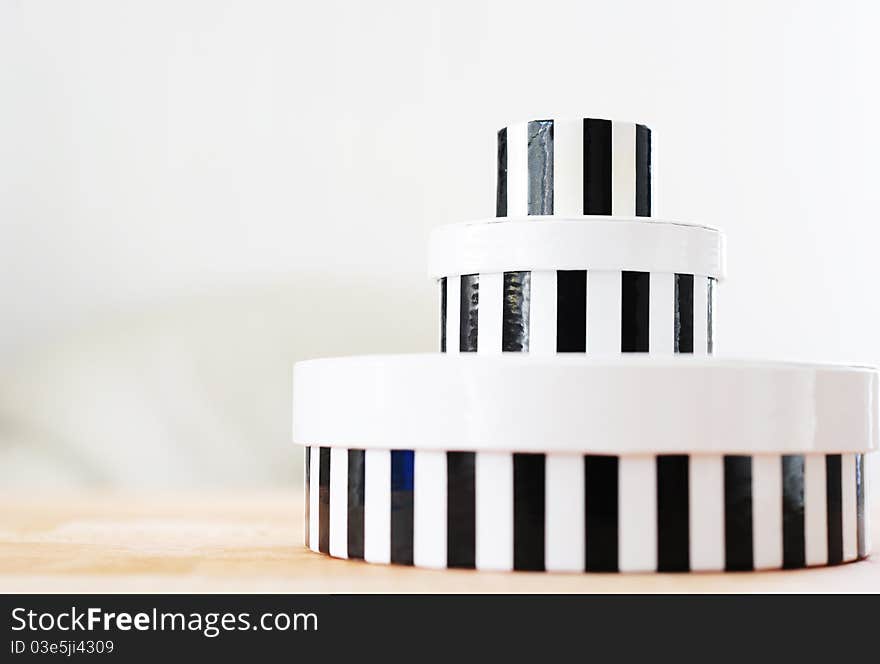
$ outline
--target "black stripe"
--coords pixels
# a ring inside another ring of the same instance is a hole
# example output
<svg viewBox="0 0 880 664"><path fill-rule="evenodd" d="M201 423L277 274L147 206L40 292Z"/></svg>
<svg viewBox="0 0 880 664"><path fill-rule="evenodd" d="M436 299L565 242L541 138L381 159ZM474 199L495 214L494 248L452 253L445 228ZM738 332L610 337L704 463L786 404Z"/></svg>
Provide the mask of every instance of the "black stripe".
<svg viewBox="0 0 880 664"><path fill-rule="evenodd" d="M391 455L391 563L413 565L413 529L414 523L413 500L414 452L410 450L392 450Z"/></svg>
<svg viewBox="0 0 880 664"><path fill-rule="evenodd" d="M496 217L502 217L507 216L507 170L508 166L507 149L507 129L504 128L498 131L497 138L497 175L496 198Z"/></svg>
<svg viewBox="0 0 880 664"><path fill-rule="evenodd" d="M675 293L674 352L679 353L694 353L693 338L694 312L694 276L689 274L675 274Z"/></svg>
<svg viewBox="0 0 880 664"><path fill-rule="evenodd" d="M600 571L613 572L618 571L618 457L586 455L584 459L585 477L585 567L587 571Z"/></svg>
<svg viewBox="0 0 880 664"><path fill-rule="evenodd" d="M725 527L725 568L730 571L752 570L754 566L753 559L752 498L752 461L750 456L724 456L724 495Z"/></svg>
<svg viewBox="0 0 880 664"><path fill-rule="evenodd" d="M459 348L461 352L477 352L478 326L479 284L479 274L461 275L460 300L460 317Z"/></svg>
<svg viewBox="0 0 880 664"><path fill-rule="evenodd" d="M545 570L544 547L545 525L545 456L540 454L515 453L513 457L514 523L514 570Z"/></svg>
<svg viewBox="0 0 880 664"><path fill-rule="evenodd" d="M319 454L319 551L325 553L329 553L330 515L330 448L326 447L319 447Z"/></svg>
<svg viewBox="0 0 880 664"><path fill-rule="evenodd" d="M621 338L621 352L649 352L649 310L650 276L648 272L623 271L622 276Z"/></svg>
<svg viewBox="0 0 880 664"><path fill-rule="evenodd" d="M782 460L782 482L783 492L782 499L783 531L782 535L783 545L783 569L802 568L806 565L805 544L804 464L804 457L800 455L783 455Z"/></svg>
<svg viewBox="0 0 880 664"><path fill-rule="evenodd" d="M504 272L502 344L502 351L515 352L527 352L529 348L530 314L530 272Z"/></svg>
<svg viewBox="0 0 880 664"><path fill-rule="evenodd" d="M305 449L305 488L304 492L305 496L305 528L304 541L306 549L310 547L310 500L311 494L310 490L311 458L311 448L307 446Z"/></svg>
<svg viewBox="0 0 880 664"><path fill-rule="evenodd" d="M657 537L658 571L688 571L690 567L689 550L690 546L689 533L689 457L685 455L658 455L656 461L657 483Z"/></svg>
<svg viewBox="0 0 880 664"><path fill-rule="evenodd" d="M826 488L827 510L827 537L828 565L838 564L843 561L842 510L841 456L841 455L826 455Z"/></svg>
<svg viewBox="0 0 880 664"><path fill-rule="evenodd" d="M856 497L857 519L857 555L860 559L865 558L867 554L865 522L865 455L861 453L856 455Z"/></svg>
<svg viewBox="0 0 880 664"><path fill-rule="evenodd" d="M637 123L635 143L636 152L635 156L636 162L636 191L635 212L636 216L651 216L651 133L649 128Z"/></svg>
<svg viewBox="0 0 880 664"><path fill-rule="evenodd" d="M586 288L587 272L583 270L558 270L557 275L557 317L556 348L558 352L586 352Z"/></svg>
<svg viewBox="0 0 880 664"><path fill-rule="evenodd" d="M348 498L347 521L347 554L349 559L364 559L364 516L365 494L365 450L353 449L348 449Z"/></svg>
<svg viewBox="0 0 880 664"><path fill-rule="evenodd" d="M475 452L447 452L447 566L451 568L475 568L476 519L475 514Z"/></svg>
<svg viewBox="0 0 880 664"><path fill-rule="evenodd" d="M447 314L447 278L440 278L440 352L446 352L446 336Z"/></svg>
<svg viewBox="0 0 880 664"><path fill-rule="evenodd" d="M707 288L708 288L707 297L707 353L712 355L713 351L714 326L713 321L713 308L714 286L715 278L709 278Z"/></svg>
<svg viewBox="0 0 880 664"><path fill-rule="evenodd" d="M528 215L553 215L554 177L554 125L553 120L540 120L528 122L528 139L527 148L528 170Z"/></svg>
<svg viewBox="0 0 880 664"><path fill-rule="evenodd" d="M611 178L612 164L611 133L611 121L594 119L584 119L583 173L584 181L584 215L612 215L612 182Z"/></svg>

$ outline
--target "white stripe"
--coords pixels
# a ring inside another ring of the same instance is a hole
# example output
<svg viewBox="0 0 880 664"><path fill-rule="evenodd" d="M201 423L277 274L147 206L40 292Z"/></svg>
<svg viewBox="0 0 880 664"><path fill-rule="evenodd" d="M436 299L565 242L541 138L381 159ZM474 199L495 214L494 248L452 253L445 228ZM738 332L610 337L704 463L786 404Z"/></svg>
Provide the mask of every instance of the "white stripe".
<svg viewBox="0 0 880 664"><path fill-rule="evenodd" d="M527 145L528 123L520 123L507 128L507 155L508 159L507 180L507 217L528 215L528 160Z"/></svg>
<svg viewBox="0 0 880 664"><path fill-rule="evenodd" d="M414 564L421 567L442 568L446 567L447 549L446 535L447 527L447 482L446 453L442 451L415 451L414 456L414 511L413 558Z"/></svg>
<svg viewBox="0 0 880 664"><path fill-rule="evenodd" d="M710 298L712 313L711 319L707 319L707 324L708 330L707 334L712 344L712 354L717 353L718 347L718 339L716 335L718 317L718 283L717 279L707 277L707 291L711 293L711 298Z"/></svg>
<svg viewBox="0 0 880 664"><path fill-rule="evenodd" d="M513 566L513 458L511 453L478 452L475 459L476 557L476 565L477 569L496 570L511 570Z"/></svg>
<svg viewBox="0 0 880 664"><path fill-rule="evenodd" d="M584 211L583 196L583 120L554 120L554 195L554 215L582 216Z"/></svg>
<svg viewBox="0 0 880 664"><path fill-rule="evenodd" d="M757 455L752 457L753 552L755 569L774 569L782 567L783 558L782 537L782 456L774 455Z"/></svg>
<svg viewBox="0 0 880 664"><path fill-rule="evenodd" d="M650 273L649 330L649 349L651 353L664 355L674 353L675 274L671 273Z"/></svg>
<svg viewBox="0 0 880 664"><path fill-rule="evenodd" d="M330 448L330 518L329 551L331 556L347 558L347 527L348 497L348 450L344 448Z"/></svg>
<svg viewBox="0 0 880 664"><path fill-rule="evenodd" d="M531 273L531 291L529 345L529 353L539 355L554 354L556 350L557 318L557 273L553 271L539 271Z"/></svg>
<svg viewBox="0 0 880 664"><path fill-rule="evenodd" d="M369 562L382 563L390 563L390 521L391 493L390 486L391 476L390 450L367 449L365 453L364 530L364 559Z"/></svg>
<svg viewBox="0 0 880 664"><path fill-rule="evenodd" d="M460 296L461 280L460 276L449 276L447 279L447 312L446 325L447 353L458 354L460 349Z"/></svg>
<svg viewBox="0 0 880 664"><path fill-rule="evenodd" d="M695 571L719 571L725 569L724 504L724 488L723 457L718 455L702 456L690 456L689 479L690 561L691 569Z"/></svg>
<svg viewBox="0 0 880 664"><path fill-rule="evenodd" d="M311 469L310 480L310 517L309 521L310 537L310 549L314 551L319 552L319 466L320 448L316 446L312 446L310 454L311 455L310 462Z"/></svg>
<svg viewBox="0 0 880 664"><path fill-rule="evenodd" d="M621 309L622 303L620 271L588 271L587 278L586 353L593 355L619 354L621 350Z"/></svg>
<svg viewBox="0 0 880 664"><path fill-rule="evenodd" d="M870 555L873 548L872 543L871 521L873 510L873 506L871 501L872 495L871 491L873 487L871 483L875 453L863 453L863 465L862 486L864 506L864 517L863 521L865 548L866 555Z"/></svg>
<svg viewBox="0 0 880 664"><path fill-rule="evenodd" d="M612 216L635 217L635 188L636 176L635 137L636 129L634 123L618 122L612 122L611 140L612 182Z"/></svg>
<svg viewBox="0 0 880 664"><path fill-rule="evenodd" d="M693 324L693 351L695 356L704 355L708 354L708 277L694 275L694 286L693 301L694 305Z"/></svg>
<svg viewBox="0 0 880 664"><path fill-rule="evenodd" d="M306 540L311 541L310 536L310 531L311 527L309 506L311 498L311 489L310 482L306 481L307 476L310 481L310 456L309 447L305 446L303 451L304 459L304 468L303 487L308 487L304 497L304 510L303 514L305 521L304 545Z"/></svg>
<svg viewBox="0 0 880 664"><path fill-rule="evenodd" d="M807 566L826 565L828 560L827 535L827 513L825 456L821 454L806 454L804 458L804 492L805 514L805 557Z"/></svg>
<svg viewBox="0 0 880 664"><path fill-rule="evenodd" d="M584 527L585 523L584 470L584 463L582 455L560 454L547 454L546 458L545 493L545 566L548 571L583 571L585 566L585 544Z"/></svg>
<svg viewBox="0 0 880 664"><path fill-rule="evenodd" d="M855 560L857 556L857 503L855 473L855 455L851 453L841 454L842 518L843 560Z"/></svg>
<svg viewBox="0 0 880 664"><path fill-rule="evenodd" d="M619 568L621 572L657 571L657 493L655 456L622 456L619 461Z"/></svg>
<svg viewBox="0 0 880 664"><path fill-rule="evenodd" d="M484 354L492 354L501 353L502 345L503 305L503 273L479 274L478 325L478 332L477 351Z"/></svg>
<svg viewBox="0 0 880 664"><path fill-rule="evenodd" d="M663 213L662 202L663 190L664 188L662 182L663 178L662 167L663 150L662 141L662 131L659 138L656 133L651 131L651 177L650 181L651 201L651 217L662 217Z"/></svg>

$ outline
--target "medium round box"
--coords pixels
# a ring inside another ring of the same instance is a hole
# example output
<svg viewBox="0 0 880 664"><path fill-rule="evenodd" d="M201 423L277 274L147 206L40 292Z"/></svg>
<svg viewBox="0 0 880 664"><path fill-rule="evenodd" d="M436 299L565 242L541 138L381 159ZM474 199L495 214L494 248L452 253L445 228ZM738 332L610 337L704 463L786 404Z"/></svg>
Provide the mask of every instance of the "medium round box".
<svg viewBox="0 0 880 664"><path fill-rule="evenodd" d="M312 549L338 557L423 566L563 571L679 571L793 568L850 561L867 556L866 461L877 448L877 373L871 369L825 365L633 357L600 360L579 356L498 358L474 356L413 355L314 360L296 365L294 386L294 441L306 447L307 543Z"/></svg>
<svg viewBox="0 0 880 664"><path fill-rule="evenodd" d="M722 233L709 227L665 221L599 217L555 218L490 220L443 226L431 234L429 272L439 282L439 351L444 352L528 352L534 354L577 352L600 355L634 352L712 354L714 343L715 284L724 276L724 239Z"/></svg>

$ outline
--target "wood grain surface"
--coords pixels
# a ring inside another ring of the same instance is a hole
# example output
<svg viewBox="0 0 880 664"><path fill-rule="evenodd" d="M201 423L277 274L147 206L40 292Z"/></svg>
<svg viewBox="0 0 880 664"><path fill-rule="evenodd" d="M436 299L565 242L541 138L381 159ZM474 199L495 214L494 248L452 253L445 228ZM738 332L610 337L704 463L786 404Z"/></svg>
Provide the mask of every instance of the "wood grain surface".
<svg viewBox="0 0 880 664"><path fill-rule="evenodd" d="M880 592L880 562L877 557L839 567L791 571L714 574L595 574L489 573L469 571L434 571L337 560L307 551L302 545L303 511L299 493L223 493L191 494L126 494L102 493L34 496L2 495L0 499L0 592L299 592L334 593L357 592L579 592L583 593L824 592ZM874 527L874 551L878 550L880 528ZM875 524L880 514L874 509Z"/></svg>

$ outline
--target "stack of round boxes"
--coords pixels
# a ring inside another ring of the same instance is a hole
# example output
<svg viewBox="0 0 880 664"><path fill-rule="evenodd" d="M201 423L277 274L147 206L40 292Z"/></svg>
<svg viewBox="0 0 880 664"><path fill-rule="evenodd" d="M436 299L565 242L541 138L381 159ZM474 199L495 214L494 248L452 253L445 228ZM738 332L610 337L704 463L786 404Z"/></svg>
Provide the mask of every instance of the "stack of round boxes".
<svg viewBox="0 0 880 664"><path fill-rule="evenodd" d="M867 368L713 359L715 284L724 276L724 236L710 227L652 219L651 132L644 125L596 119L530 121L498 132L496 219L441 227L432 234L428 269L439 284L439 354L314 360L297 364L294 383L294 440L306 447L306 545L335 557L427 567L565 571L707 571L794 568L851 561L867 556L866 454L877 449L877 374Z"/></svg>

